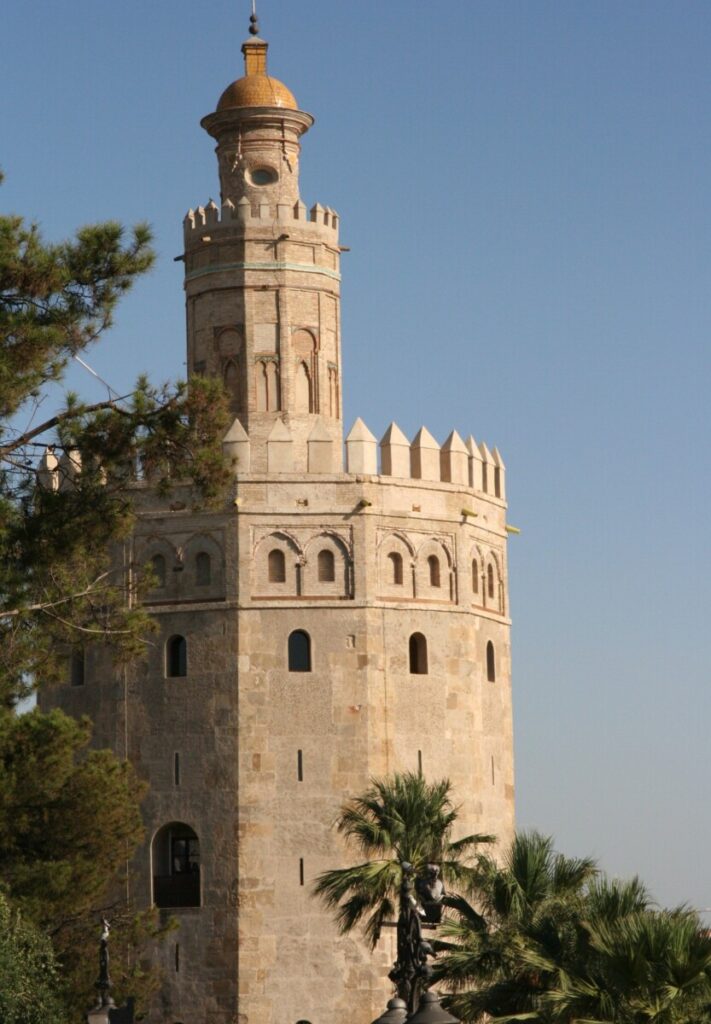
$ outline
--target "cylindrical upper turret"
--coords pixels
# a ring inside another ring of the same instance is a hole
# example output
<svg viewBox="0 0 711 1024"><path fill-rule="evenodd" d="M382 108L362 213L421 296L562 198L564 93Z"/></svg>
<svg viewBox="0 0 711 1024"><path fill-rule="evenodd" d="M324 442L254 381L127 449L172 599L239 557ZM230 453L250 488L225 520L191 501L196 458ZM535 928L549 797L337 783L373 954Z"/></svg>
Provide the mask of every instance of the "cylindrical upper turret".
<svg viewBox="0 0 711 1024"><path fill-rule="evenodd" d="M296 203L299 198L298 174L299 138L314 123L311 115L299 110L295 97L283 83L267 74L267 57L268 43L257 37L247 40L242 47L245 64L245 75L227 87L218 102L216 111L203 119L201 124L217 143L222 202L229 200L236 204L244 196L253 203Z"/></svg>
<svg viewBox="0 0 711 1024"><path fill-rule="evenodd" d="M185 281L187 305L187 343L189 372L223 377L243 449L245 436L249 439L250 459L240 458L240 471L263 472L340 472L342 461L340 324L340 252L337 214L317 203L308 212L299 195L298 164L301 136L313 123L312 116L298 109L296 99L287 87L267 74L267 43L258 37L253 14L252 37L242 45L246 74L225 89L214 111L200 123L216 139L222 201L221 210L213 201L189 213L185 220Z"/></svg>

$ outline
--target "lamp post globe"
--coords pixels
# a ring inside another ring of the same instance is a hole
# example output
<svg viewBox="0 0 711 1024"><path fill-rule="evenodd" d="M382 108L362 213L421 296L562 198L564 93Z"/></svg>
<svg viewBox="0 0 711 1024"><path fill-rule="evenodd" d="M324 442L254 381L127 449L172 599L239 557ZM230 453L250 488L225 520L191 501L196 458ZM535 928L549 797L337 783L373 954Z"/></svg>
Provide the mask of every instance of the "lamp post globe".
<svg viewBox="0 0 711 1024"><path fill-rule="evenodd" d="M421 996L419 1008L413 1015L407 1018L407 1024L460 1024L457 1018L448 1013L440 1004L440 998L439 994L433 991L427 991Z"/></svg>
<svg viewBox="0 0 711 1024"><path fill-rule="evenodd" d="M371 1024L405 1024L408 1012L407 1005L404 1000L396 997L390 1000L385 1011Z"/></svg>

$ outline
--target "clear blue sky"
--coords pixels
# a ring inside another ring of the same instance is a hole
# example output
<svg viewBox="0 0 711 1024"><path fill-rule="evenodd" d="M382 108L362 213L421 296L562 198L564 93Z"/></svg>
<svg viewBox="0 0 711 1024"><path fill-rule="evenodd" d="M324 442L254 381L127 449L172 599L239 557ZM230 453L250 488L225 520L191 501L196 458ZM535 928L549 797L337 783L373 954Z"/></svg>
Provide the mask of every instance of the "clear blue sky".
<svg viewBox="0 0 711 1024"><path fill-rule="evenodd" d="M700 2L401 0L259 0L263 34L270 42L270 66L318 121L305 140L301 172L303 198L337 208L351 253L344 258L343 337L347 426L359 414L379 436L393 418L411 437L423 421L441 442L453 427L499 446L508 465L509 519L524 532L510 542L518 823L555 834L559 848L571 854L594 853L612 874L640 873L661 901L711 905L709 785L711 560L709 556L709 330L711 323L711 135L709 131L711 4ZM115 329L88 358L116 389L126 390L141 369L159 381L184 373L184 327L181 282L181 220L188 207L219 196L212 142L197 123L240 70L248 0L32 0L5 0L0 125L6 181L0 193L1 206L34 218L57 240L82 223L109 218L152 222L161 260L125 303ZM87 397L101 396L85 373L71 378Z"/></svg>

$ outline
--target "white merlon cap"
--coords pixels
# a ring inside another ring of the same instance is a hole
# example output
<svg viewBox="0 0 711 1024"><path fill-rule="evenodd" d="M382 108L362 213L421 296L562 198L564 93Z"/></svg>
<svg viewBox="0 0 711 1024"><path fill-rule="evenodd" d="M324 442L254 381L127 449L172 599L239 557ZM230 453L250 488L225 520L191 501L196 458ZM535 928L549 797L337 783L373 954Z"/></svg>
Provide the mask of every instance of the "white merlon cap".
<svg viewBox="0 0 711 1024"><path fill-rule="evenodd" d="M381 452L381 471L383 475L401 478L407 478L411 477L410 454L410 442L400 428L393 422L389 426L380 442Z"/></svg>
<svg viewBox="0 0 711 1024"><path fill-rule="evenodd" d="M440 480L440 446L424 425L417 433L411 444L411 473L414 478L432 480Z"/></svg>
<svg viewBox="0 0 711 1024"><path fill-rule="evenodd" d="M361 418L359 416L353 425L346 439L346 455L347 473L373 475L377 474L377 440Z"/></svg>

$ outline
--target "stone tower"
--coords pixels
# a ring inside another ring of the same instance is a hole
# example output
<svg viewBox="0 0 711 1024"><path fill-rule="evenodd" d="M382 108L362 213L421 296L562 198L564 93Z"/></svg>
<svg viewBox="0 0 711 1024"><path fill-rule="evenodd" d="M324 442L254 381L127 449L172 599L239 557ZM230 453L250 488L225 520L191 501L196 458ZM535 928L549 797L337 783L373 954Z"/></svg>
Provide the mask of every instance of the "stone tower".
<svg viewBox="0 0 711 1024"><path fill-rule="evenodd" d="M132 893L140 904L155 903L180 924L157 953L165 979L150 1020L164 1024L328 1024L366 1024L384 1009L393 952L390 934L372 956L358 937L341 938L309 888L317 873L351 860L331 827L341 801L367 787L370 777L419 768L430 779L449 776L460 811L460 831L494 832L506 843L513 830L513 774L504 464L498 452L452 432L441 447L424 426L411 441L393 422L379 443L360 419L342 444L338 216L318 203L307 210L299 194L299 140L313 123L284 85L267 74L267 44L254 36L243 47L246 74L227 88L203 126L216 141L222 200L190 212L183 223L189 373L222 376L236 414L224 448L234 467L234 491L222 512L194 512L189 493L160 498L145 480L132 485L140 519L121 557L135 565L152 564L157 586L146 598L159 627L146 659L121 672L93 651L83 671L43 699L94 717L96 741L131 759L151 786L144 808L148 837L133 866Z"/></svg>

